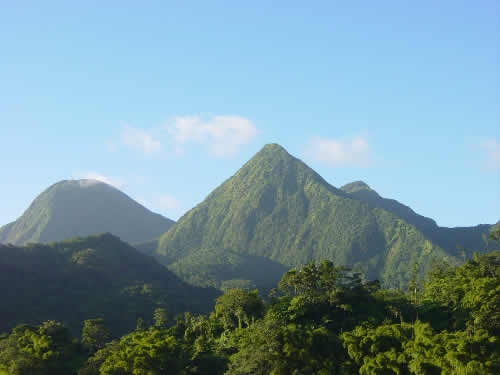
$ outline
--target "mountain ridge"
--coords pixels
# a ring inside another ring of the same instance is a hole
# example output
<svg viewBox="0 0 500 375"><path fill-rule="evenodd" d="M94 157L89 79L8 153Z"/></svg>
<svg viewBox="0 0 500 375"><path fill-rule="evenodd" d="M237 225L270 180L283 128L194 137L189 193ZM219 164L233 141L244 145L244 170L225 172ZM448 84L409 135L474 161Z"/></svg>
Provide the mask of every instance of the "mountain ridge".
<svg viewBox="0 0 500 375"><path fill-rule="evenodd" d="M439 246L454 255L458 255L464 248L470 257L473 251L487 251L489 243L485 236L493 225L491 224L480 224L475 226L465 227L446 227L440 226L432 219L416 213L413 209L405 205L394 199L386 198L381 196L366 183L362 181L355 181L345 185L341 189L346 192L349 196L362 201L375 208L380 208L392 213L414 226L426 236Z"/></svg>

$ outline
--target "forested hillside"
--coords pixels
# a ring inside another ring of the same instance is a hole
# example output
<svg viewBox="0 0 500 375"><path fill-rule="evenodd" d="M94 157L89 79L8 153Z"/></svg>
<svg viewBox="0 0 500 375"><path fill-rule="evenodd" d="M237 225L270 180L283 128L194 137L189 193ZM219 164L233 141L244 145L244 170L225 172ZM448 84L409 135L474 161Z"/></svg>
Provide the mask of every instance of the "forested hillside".
<svg viewBox="0 0 500 375"><path fill-rule="evenodd" d="M157 252L161 261L182 277L201 285L223 278L206 275L207 279L199 280L207 266L213 269L222 268L235 257L223 255L229 253L255 256L269 259L288 267L306 264L312 260L328 259L340 265L350 265L370 279L379 279L387 287L404 288L411 277L414 266L418 264L419 272L424 273L433 261L447 259L452 262L454 253L449 254L436 244L414 225L404 220L407 216L369 204L345 191L335 188L301 161L290 155L279 145L271 144L266 146L229 179L216 189L201 203L188 212L166 233L160 238ZM258 276L258 271L252 275L245 276L255 281Z"/></svg>
<svg viewBox="0 0 500 375"><path fill-rule="evenodd" d="M500 372L500 251L483 255L476 254L461 267L453 267L444 263L435 266L425 280L414 280L409 293L382 290L378 282L363 282L361 275L327 261L309 264L299 269L292 269L285 274L266 303L254 290L230 289L217 298L214 309L209 315L185 314L177 317L173 325L169 325L160 311L155 312L154 322L147 324L138 324L135 331L111 341L105 320L87 320L83 325L81 340L73 341L67 329L58 322L50 321L37 326L20 325L0 338L0 374L59 374L100 375L123 374L201 374L205 375L282 374L338 374L342 375L403 374L425 375L430 374L467 375L495 374Z"/></svg>
<svg viewBox="0 0 500 375"><path fill-rule="evenodd" d="M141 253L111 234L103 234L95 236L54 243L48 245L34 244L23 247L0 245L0 314L0 331L6 331L20 323L36 324L48 320L57 320L65 323L75 333L80 332L83 320L94 318L105 318L113 335L120 335L133 329L138 319L148 322L152 321L154 308L165 308L170 317L185 311L202 312L210 310L214 298L219 294L213 289L198 288L186 284L152 258Z"/></svg>
<svg viewBox="0 0 500 375"><path fill-rule="evenodd" d="M11 243L17 245L23 245L30 242L45 243L64 240L78 236L86 236L101 233L109 232L132 244L152 240L169 229L173 221L150 211L117 189L100 181L90 180L67 180L52 185L37 197L19 219L0 228L0 243Z"/></svg>
<svg viewBox="0 0 500 375"><path fill-rule="evenodd" d="M416 213L409 207L395 200L381 197L376 191L372 189L365 183L361 181L357 181L346 185L341 188L344 191L349 194L349 196L367 203L372 207L379 208L392 213L416 228L433 242L451 254L461 257L466 256L471 256L473 251L487 251L491 246L495 246L494 240L488 238L488 232L493 225L483 224L471 227L457 227L453 228L443 227L439 227L434 220L420 215Z"/></svg>

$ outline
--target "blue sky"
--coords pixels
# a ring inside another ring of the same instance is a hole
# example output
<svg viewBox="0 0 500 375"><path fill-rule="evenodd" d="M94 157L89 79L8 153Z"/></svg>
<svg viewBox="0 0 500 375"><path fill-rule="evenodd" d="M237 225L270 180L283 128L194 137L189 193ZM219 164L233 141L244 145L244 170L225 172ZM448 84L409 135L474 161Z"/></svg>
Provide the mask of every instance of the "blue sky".
<svg viewBox="0 0 500 375"><path fill-rule="evenodd" d="M0 1L0 167L2 171L0 225L16 219L43 188L62 179L92 177L109 181L153 210L175 219L205 198L208 193L232 174L266 143L277 142L310 165L336 187L354 180L364 180L382 195L396 199L447 227L497 222L500 218L500 4L496 1L383 1L273 2L247 2L247 6L218 2L100 2Z"/></svg>

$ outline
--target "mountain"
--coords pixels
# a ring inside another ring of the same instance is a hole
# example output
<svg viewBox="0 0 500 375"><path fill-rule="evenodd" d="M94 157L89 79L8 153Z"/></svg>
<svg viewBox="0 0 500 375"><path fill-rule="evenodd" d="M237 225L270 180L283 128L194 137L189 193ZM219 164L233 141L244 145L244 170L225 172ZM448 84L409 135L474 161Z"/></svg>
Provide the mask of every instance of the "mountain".
<svg viewBox="0 0 500 375"><path fill-rule="evenodd" d="M39 242L44 243L63 240L69 238L107 232L111 233L130 243L138 243L147 241L159 236L170 228L174 222L169 219L150 211L119 190L100 181L84 179L85 180L65 180L52 185L37 197L19 219L0 228L0 243L11 243L17 245L21 245L31 242Z"/></svg>
<svg viewBox="0 0 500 375"><path fill-rule="evenodd" d="M185 311L200 312L209 312L218 293L215 289L209 289L194 287L185 283L152 258L143 254L111 234L93 236L48 244L30 244L24 247L18 247L11 245L0 245L0 308L0 333L5 332L20 323L37 324L47 320L56 320L64 322L72 329L75 334L80 334L82 320L100 317L104 318L114 334L119 335L133 330L139 317L150 323L155 307L165 308L170 318Z"/></svg>
<svg viewBox="0 0 500 375"><path fill-rule="evenodd" d="M288 268L277 262L262 256L257 256L235 252L229 250L201 249L185 257L170 265L169 268L182 279L191 284L206 287L214 287L218 289L225 290L232 288L251 289L259 288L265 296L265 291L274 288Z"/></svg>
<svg viewBox="0 0 500 375"><path fill-rule="evenodd" d="M439 227L434 220L420 215L416 213L409 207L395 200L381 197L376 191L372 189L363 181L355 181L344 186L340 189L351 197L363 201L373 208L380 208L392 213L408 223L414 226L433 242L450 253L460 257L463 249L469 257L475 251L483 252L487 251L493 243L487 239L488 232L493 225L483 224L471 227L457 227L453 228Z"/></svg>
<svg viewBox="0 0 500 375"><path fill-rule="evenodd" d="M383 198L374 190L369 187L369 185L362 181L356 181L345 185L340 189L347 193L351 197L365 202L375 208L380 208L392 213L424 232L436 230L437 226L436 222L429 218L420 215L416 213L409 207L395 200Z"/></svg>
<svg viewBox="0 0 500 375"><path fill-rule="evenodd" d="M167 232L159 240L157 252L163 263L185 278L189 271L184 266L186 259L196 258L196 254L212 252L211 256L204 255L205 259L213 259L214 266L225 262L223 254L227 252L271 259L286 267L299 266L314 260L330 259L337 264L350 265L366 274L368 278L378 278L388 287L404 287L411 277L415 263L424 271L434 259L452 258L441 248L428 239L420 230L392 212L369 204L350 195L348 191L335 188L309 167L277 144L270 144L265 146L233 176L217 188L202 202L188 212ZM259 274L257 269L253 277L257 278Z"/></svg>

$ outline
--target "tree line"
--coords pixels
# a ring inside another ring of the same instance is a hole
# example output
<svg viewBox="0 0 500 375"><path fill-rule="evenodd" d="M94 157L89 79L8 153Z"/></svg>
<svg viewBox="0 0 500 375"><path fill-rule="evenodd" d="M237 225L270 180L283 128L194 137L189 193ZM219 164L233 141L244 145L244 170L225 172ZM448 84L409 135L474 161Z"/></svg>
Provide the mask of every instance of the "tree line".
<svg viewBox="0 0 500 375"><path fill-rule="evenodd" d="M290 269L264 300L256 290L230 289L217 298L213 311L206 315L183 314L172 318L164 308L155 308L150 317L138 318L135 331L115 338L103 319L91 319L83 321L80 338L72 337L67 327L57 321L48 321L38 326L20 325L0 337L0 374L68 374L91 375L144 374L272 374L276 375L297 374L500 374L500 250L482 255L476 254L460 267L443 264L435 264L424 280L414 280L407 293L382 289L377 281L365 282L361 274L327 261L307 264L300 269Z"/></svg>

